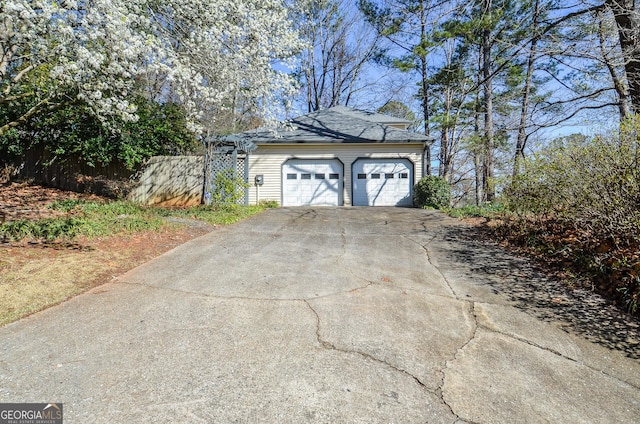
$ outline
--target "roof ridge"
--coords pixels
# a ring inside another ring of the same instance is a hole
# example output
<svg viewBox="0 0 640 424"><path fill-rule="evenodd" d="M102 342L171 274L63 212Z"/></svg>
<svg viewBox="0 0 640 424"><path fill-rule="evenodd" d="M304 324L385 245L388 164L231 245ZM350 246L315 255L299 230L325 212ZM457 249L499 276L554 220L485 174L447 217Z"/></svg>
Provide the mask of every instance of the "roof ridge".
<svg viewBox="0 0 640 424"><path fill-rule="evenodd" d="M411 124L411 121L407 120L407 119L395 117L387 114L383 114L378 112L373 112L361 109L351 108L346 106L338 105L323 110L327 110L325 111L333 110L338 113L341 113L350 117L355 117L367 121L379 123L386 125L390 123L396 123ZM384 120L380 119L375 119L376 117L384 118ZM373 119L366 119L368 118L375 118ZM361 116L365 115L366 117Z"/></svg>

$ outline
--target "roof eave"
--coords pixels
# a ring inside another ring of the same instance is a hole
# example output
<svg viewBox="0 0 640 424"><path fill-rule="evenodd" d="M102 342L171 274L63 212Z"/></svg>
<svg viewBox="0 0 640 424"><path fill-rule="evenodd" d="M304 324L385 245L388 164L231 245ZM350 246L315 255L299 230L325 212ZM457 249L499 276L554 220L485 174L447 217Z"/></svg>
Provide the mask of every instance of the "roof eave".
<svg viewBox="0 0 640 424"><path fill-rule="evenodd" d="M373 145L388 144L413 144L417 145L432 144L434 140L399 140L395 141L384 140L378 141L370 140L362 141L358 140L352 141L339 140L331 141L307 141L303 140L297 141L268 140L266 141L259 141L254 144L259 146L268 145L285 145L289 146L312 145L320 146L330 144L353 145L360 145L369 144Z"/></svg>

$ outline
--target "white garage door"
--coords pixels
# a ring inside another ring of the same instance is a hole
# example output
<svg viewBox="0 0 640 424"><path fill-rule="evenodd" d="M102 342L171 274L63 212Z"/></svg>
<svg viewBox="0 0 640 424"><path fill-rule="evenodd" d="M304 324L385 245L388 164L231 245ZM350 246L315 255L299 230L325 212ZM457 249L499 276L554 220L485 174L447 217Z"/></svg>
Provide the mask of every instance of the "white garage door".
<svg viewBox="0 0 640 424"><path fill-rule="evenodd" d="M357 159L353 164L353 206L409 206L413 205L412 198L413 177L414 168L412 162L407 159Z"/></svg>
<svg viewBox="0 0 640 424"><path fill-rule="evenodd" d="M295 206L314 205L337 206L342 205L343 169L342 163L335 159L320 159L316 160L306 159L290 159L283 164L282 169L283 193L283 206Z"/></svg>

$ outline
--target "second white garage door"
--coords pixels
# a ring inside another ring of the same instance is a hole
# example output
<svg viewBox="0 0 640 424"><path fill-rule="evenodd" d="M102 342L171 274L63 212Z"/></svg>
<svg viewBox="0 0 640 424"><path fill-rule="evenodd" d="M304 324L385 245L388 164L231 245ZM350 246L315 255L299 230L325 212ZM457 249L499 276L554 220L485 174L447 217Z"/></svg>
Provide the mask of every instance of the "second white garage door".
<svg viewBox="0 0 640 424"><path fill-rule="evenodd" d="M352 170L353 182L353 206L409 206L413 205L412 196L412 191L414 176L414 165L409 159L357 159L353 164Z"/></svg>
<svg viewBox="0 0 640 424"><path fill-rule="evenodd" d="M289 159L282 165L283 197L283 206L303 206L307 205L340 206L343 202L342 196L343 188L343 164L337 159Z"/></svg>

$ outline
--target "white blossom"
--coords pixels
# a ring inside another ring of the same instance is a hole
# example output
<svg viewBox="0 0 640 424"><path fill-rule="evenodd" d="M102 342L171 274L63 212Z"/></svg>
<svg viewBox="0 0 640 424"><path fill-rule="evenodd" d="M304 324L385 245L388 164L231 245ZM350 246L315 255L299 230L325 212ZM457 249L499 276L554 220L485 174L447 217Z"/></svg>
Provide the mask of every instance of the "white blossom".
<svg viewBox="0 0 640 424"><path fill-rule="evenodd" d="M279 93L291 93L293 82L290 76L273 69L274 63L291 57L299 47L298 34L292 29L283 0L87 0L79 1L10 0L0 3L0 107L7 108L18 95L24 100L32 89L36 93L30 103L67 101L70 93L86 103L100 116L117 115L128 120L136 119L134 107L125 98L131 93L136 79L149 75L162 76L187 109L193 130L201 130L204 112L223 108L226 100L241 96L266 110L270 98ZM7 122L0 122L0 135L9 128Z"/></svg>

